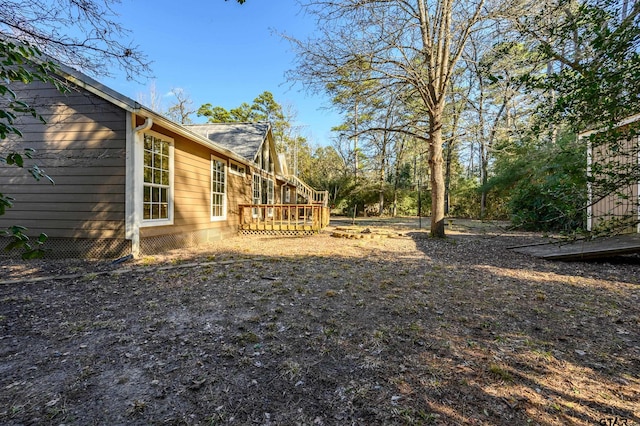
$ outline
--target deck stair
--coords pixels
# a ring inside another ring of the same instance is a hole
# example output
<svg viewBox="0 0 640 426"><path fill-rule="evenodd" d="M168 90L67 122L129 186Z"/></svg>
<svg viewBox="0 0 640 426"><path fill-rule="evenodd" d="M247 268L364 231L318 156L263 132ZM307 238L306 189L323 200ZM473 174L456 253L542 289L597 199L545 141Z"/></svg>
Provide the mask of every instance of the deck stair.
<svg viewBox="0 0 640 426"><path fill-rule="evenodd" d="M328 202L328 191L317 191L309 186L303 181L294 175L290 175L286 177L289 182L296 187L298 193L302 198L306 200L308 204L314 204L321 205L327 208Z"/></svg>

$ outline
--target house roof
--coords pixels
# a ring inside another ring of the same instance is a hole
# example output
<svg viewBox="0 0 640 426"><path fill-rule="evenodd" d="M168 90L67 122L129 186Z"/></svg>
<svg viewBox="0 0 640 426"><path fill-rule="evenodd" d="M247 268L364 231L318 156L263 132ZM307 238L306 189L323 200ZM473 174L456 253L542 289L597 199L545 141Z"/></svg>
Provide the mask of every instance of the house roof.
<svg viewBox="0 0 640 426"><path fill-rule="evenodd" d="M58 63L58 75L69 82L90 92L126 110L160 125L169 130L184 136L194 142L212 149L237 161L249 164L255 164L256 156L263 143L267 140L271 127L270 122L244 123L214 123L198 125L186 125L177 123L163 115L148 108L77 70L64 64ZM286 174L286 167L283 156L274 153L273 159L277 176ZM276 149L272 144L271 149Z"/></svg>
<svg viewBox="0 0 640 426"><path fill-rule="evenodd" d="M259 150L266 139L270 128L270 124L266 122L259 122L255 123L213 123L205 124L185 125L186 128L206 138L212 142L222 146L240 155L248 161L254 161Z"/></svg>
<svg viewBox="0 0 640 426"><path fill-rule="evenodd" d="M640 121L640 114L635 114L624 119L617 123L614 127L621 127L633 123ZM602 128L598 128L596 129L586 129L579 133L578 134L578 138L588 137L592 134L601 132L606 129Z"/></svg>
<svg viewBox="0 0 640 426"><path fill-rule="evenodd" d="M106 86L94 79L70 67L63 64L58 64L58 74L65 79L77 86L81 87L122 108L127 111L132 112L143 117L152 118L153 121L170 130L189 138L195 142L213 149L241 162L254 162L254 158L247 156L235 149L214 141L186 126L175 122L164 116L146 107L126 96ZM268 128L269 123L258 123ZM238 129L237 137L241 133L242 129ZM267 131L265 129L263 138L260 143L266 136Z"/></svg>

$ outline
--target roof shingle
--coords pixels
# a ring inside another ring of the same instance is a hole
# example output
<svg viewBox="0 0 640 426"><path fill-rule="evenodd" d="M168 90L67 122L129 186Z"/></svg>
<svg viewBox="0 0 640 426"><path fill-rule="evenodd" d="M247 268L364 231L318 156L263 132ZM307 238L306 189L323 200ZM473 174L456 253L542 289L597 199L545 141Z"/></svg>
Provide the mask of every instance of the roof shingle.
<svg viewBox="0 0 640 426"><path fill-rule="evenodd" d="M249 161L254 161L256 155L267 135L270 125L266 122L260 122L256 123L211 123L205 124L185 125L185 127L238 154Z"/></svg>

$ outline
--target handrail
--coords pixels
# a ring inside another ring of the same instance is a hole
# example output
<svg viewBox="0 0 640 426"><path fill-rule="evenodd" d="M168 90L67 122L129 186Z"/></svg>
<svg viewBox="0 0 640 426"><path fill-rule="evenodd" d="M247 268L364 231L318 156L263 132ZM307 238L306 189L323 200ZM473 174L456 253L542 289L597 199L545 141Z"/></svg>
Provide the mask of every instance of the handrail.
<svg viewBox="0 0 640 426"><path fill-rule="evenodd" d="M305 198L309 204L315 203L316 204L320 204L325 207L329 206L328 205L328 191L317 191L296 176L294 175L289 175L285 177L292 181L296 187L298 192Z"/></svg>
<svg viewBox="0 0 640 426"><path fill-rule="evenodd" d="M240 219L239 223L240 229L261 230L290 231L318 231L329 225L329 208L318 204L239 204L239 215Z"/></svg>

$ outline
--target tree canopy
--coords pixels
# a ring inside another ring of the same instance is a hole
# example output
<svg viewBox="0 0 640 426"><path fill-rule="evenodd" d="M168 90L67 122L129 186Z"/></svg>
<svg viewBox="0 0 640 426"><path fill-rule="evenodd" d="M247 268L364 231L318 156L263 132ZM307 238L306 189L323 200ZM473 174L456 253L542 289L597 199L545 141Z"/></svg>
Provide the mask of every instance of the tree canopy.
<svg viewBox="0 0 640 426"><path fill-rule="evenodd" d="M443 236L443 205L449 213L505 218L508 213L521 226L549 229L584 229L587 204L587 181L596 198L615 193L622 199L629 196L624 188L640 180L636 145L622 143L638 133L634 126L618 127L619 121L640 111L640 98L638 94L640 31L638 24L640 4L621 0L547 0L533 4L519 0L507 0L489 3L471 0L465 2L406 0L396 2L344 0L336 1L311 0L301 2L306 12L317 19L316 33L304 40L285 35L297 53L297 63L287 76L302 83L310 93L324 93L332 99L332 107L343 115L344 121L335 127L335 146L356 179L363 179L359 194L376 189L380 194L388 190L371 182L384 180L394 188L394 200L400 192L400 175L413 174L413 194L420 194L419 175L429 179L432 235ZM614 159L623 154L628 161L591 164L589 176L586 169L587 144ZM611 129L594 133L580 142L576 134L587 129ZM389 134L404 135L388 146ZM372 197L358 198L364 203L371 203ZM379 214L385 212L380 200Z"/></svg>
<svg viewBox="0 0 640 426"><path fill-rule="evenodd" d="M344 79L345 71L352 63L365 72L352 73L353 83L363 83L359 78L364 75L378 83L363 93L364 86L359 84L357 93L361 97L371 99L378 97L402 99L413 103L416 113L412 116L417 119L384 130L401 132L423 141L424 148L429 154L431 197L431 232L433 236L444 237L444 167L442 132L445 106L455 68L462 55L470 35L474 31L488 9L483 0L468 0L462 8L451 0L428 2L421 0L404 0L393 2L372 0L365 2L354 0L327 1L318 0L305 2L305 9L318 20L318 35L306 40L290 39L298 57L298 64L289 76L305 83L311 90L320 91L339 83ZM360 127L357 132L367 132Z"/></svg>

